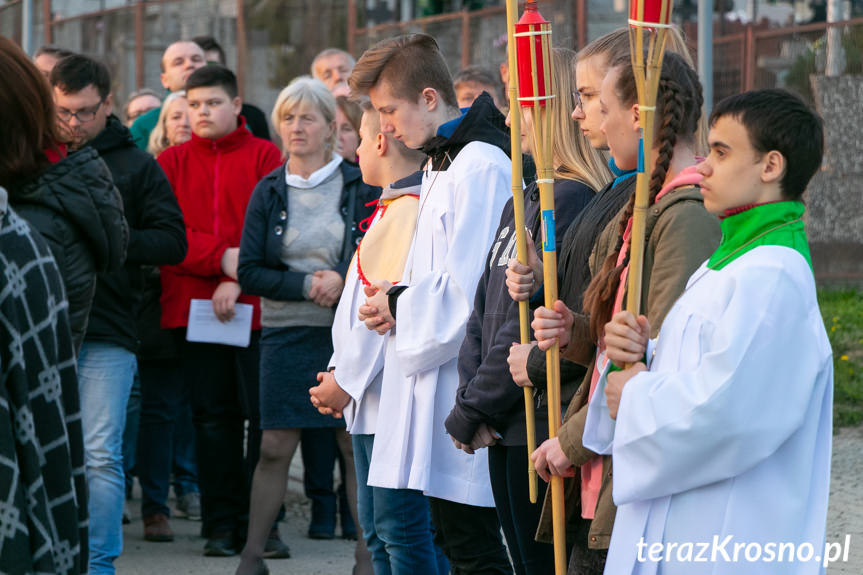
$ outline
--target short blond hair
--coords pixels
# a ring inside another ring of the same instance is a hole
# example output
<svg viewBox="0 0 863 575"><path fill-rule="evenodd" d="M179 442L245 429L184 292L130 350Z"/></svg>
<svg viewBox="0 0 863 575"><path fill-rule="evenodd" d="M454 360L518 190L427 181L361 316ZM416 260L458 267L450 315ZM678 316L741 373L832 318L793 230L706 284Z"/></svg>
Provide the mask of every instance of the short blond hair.
<svg viewBox="0 0 863 575"><path fill-rule="evenodd" d="M155 157L157 157L171 145L167 137L166 122L170 105L175 101L181 98L185 98L187 93L183 90L169 94L165 99L162 104L157 122L150 134L148 141L147 151Z"/></svg>
<svg viewBox="0 0 863 575"><path fill-rule="evenodd" d="M331 92L324 83L305 74L294 79L279 93L271 114L271 123L278 134L281 119L285 111L293 108L304 102L308 102L314 105L322 115L328 124L335 122L336 112L336 101ZM334 130L326 144L329 150L334 150L337 134Z"/></svg>

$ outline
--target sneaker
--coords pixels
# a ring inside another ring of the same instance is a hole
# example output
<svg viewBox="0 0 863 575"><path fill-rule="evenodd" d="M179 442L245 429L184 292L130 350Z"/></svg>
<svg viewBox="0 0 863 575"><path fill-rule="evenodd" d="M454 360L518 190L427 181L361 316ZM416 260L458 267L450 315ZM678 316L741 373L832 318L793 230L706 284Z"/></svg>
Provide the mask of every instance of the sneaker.
<svg viewBox="0 0 863 575"><path fill-rule="evenodd" d="M277 527L273 527L270 532L267 539L264 550L263 557L269 559L283 559L291 557L290 551L288 545L282 541Z"/></svg>
<svg viewBox="0 0 863 575"><path fill-rule="evenodd" d="M178 512L184 515L187 519L197 521L201 520L201 509L200 494L197 492L189 492L184 494L177 499L176 507Z"/></svg>
<svg viewBox="0 0 863 575"><path fill-rule="evenodd" d="M165 514L159 513L143 517L144 531L144 539L153 542L170 542L174 540L174 535L169 523L168 518Z"/></svg>
<svg viewBox="0 0 863 575"><path fill-rule="evenodd" d="M229 557L237 554L237 550L234 545L234 541L233 534L229 531L221 531L219 532L214 532L207 541L204 547L204 555L211 557Z"/></svg>

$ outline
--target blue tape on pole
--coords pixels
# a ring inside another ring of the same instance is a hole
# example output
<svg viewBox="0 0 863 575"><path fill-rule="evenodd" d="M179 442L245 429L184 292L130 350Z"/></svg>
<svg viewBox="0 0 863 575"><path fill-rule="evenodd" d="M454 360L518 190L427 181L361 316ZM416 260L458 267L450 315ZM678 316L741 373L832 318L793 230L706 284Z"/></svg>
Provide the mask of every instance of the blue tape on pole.
<svg viewBox="0 0 863 575"><path fill-rule="evenodd" d="M554 210L542 210L543 251L555 251L556 247L555 234L555 227Z"/></svg>
<svg viewBox="0 0 863 575"><path fill-rule="evenodd" d="M637 168L638 173L644 173L644 149L643 136L639 138L638 161L638 170Z"/></svg>

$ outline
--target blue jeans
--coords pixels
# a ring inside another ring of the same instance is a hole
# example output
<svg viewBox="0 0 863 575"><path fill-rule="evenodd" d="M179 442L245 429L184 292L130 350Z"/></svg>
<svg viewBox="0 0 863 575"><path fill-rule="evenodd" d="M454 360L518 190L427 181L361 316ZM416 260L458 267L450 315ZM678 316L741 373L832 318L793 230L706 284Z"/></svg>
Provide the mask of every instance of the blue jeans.
<svg viewBox="0 0 863 575"><path fill-rule="evenodd" d="M428 499L420 491L404 489L391 489L367 486L367 480L375 435L353 435L354 460L356 469L358 490L358 517L367 547L371 553L375 575L445 575L450 571L446 559L434 545Z"/></svg>
<svg viewBox="0 0 863 575"><path fill-rule="evenodd" d="M136 357L131 351L113 344L84 340L78 359L78 373L85 452L85 461L89 495L89 555L91 575L111 574L115 572L113 562L122 552L122 515L124 502L125 482L122 453L123 434L125 426L127 405L136 369Z"/></svg>
<svg viewBox="0 0 863 575"><path fill-rule="evenodd" d="M122 451L124 472L125 476L125 494L127 499L131 499L134 480L136 473L135 467L141 406L141 394L140 379L136 370L136 372L127 405L126 414L126 424L124 430Z"/></svg>

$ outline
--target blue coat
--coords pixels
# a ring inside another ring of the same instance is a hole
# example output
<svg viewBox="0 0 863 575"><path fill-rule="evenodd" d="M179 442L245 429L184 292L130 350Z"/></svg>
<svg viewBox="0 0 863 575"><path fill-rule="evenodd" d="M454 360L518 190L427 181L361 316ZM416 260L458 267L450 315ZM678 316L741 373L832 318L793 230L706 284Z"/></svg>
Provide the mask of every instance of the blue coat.
<svg viewBox="0 0 863 575"><path fill-rule="evenodd" d="M303 300L303 284L306 273L292 270L281 261L282 235L287 227L289 208L284 164L259 181L254 190L247 208L240 246L238 273L239 281L244 293L278 301ZM340 211L345 223L345 228L340 261L334 268L344 278L356 247L363 234L359 229L359 223L373 213L374 205L365 205L376 200L380 195L380 189L363 183L359 169L342 162L339 166L342 172L343 186L340 203Z"/></svg>

